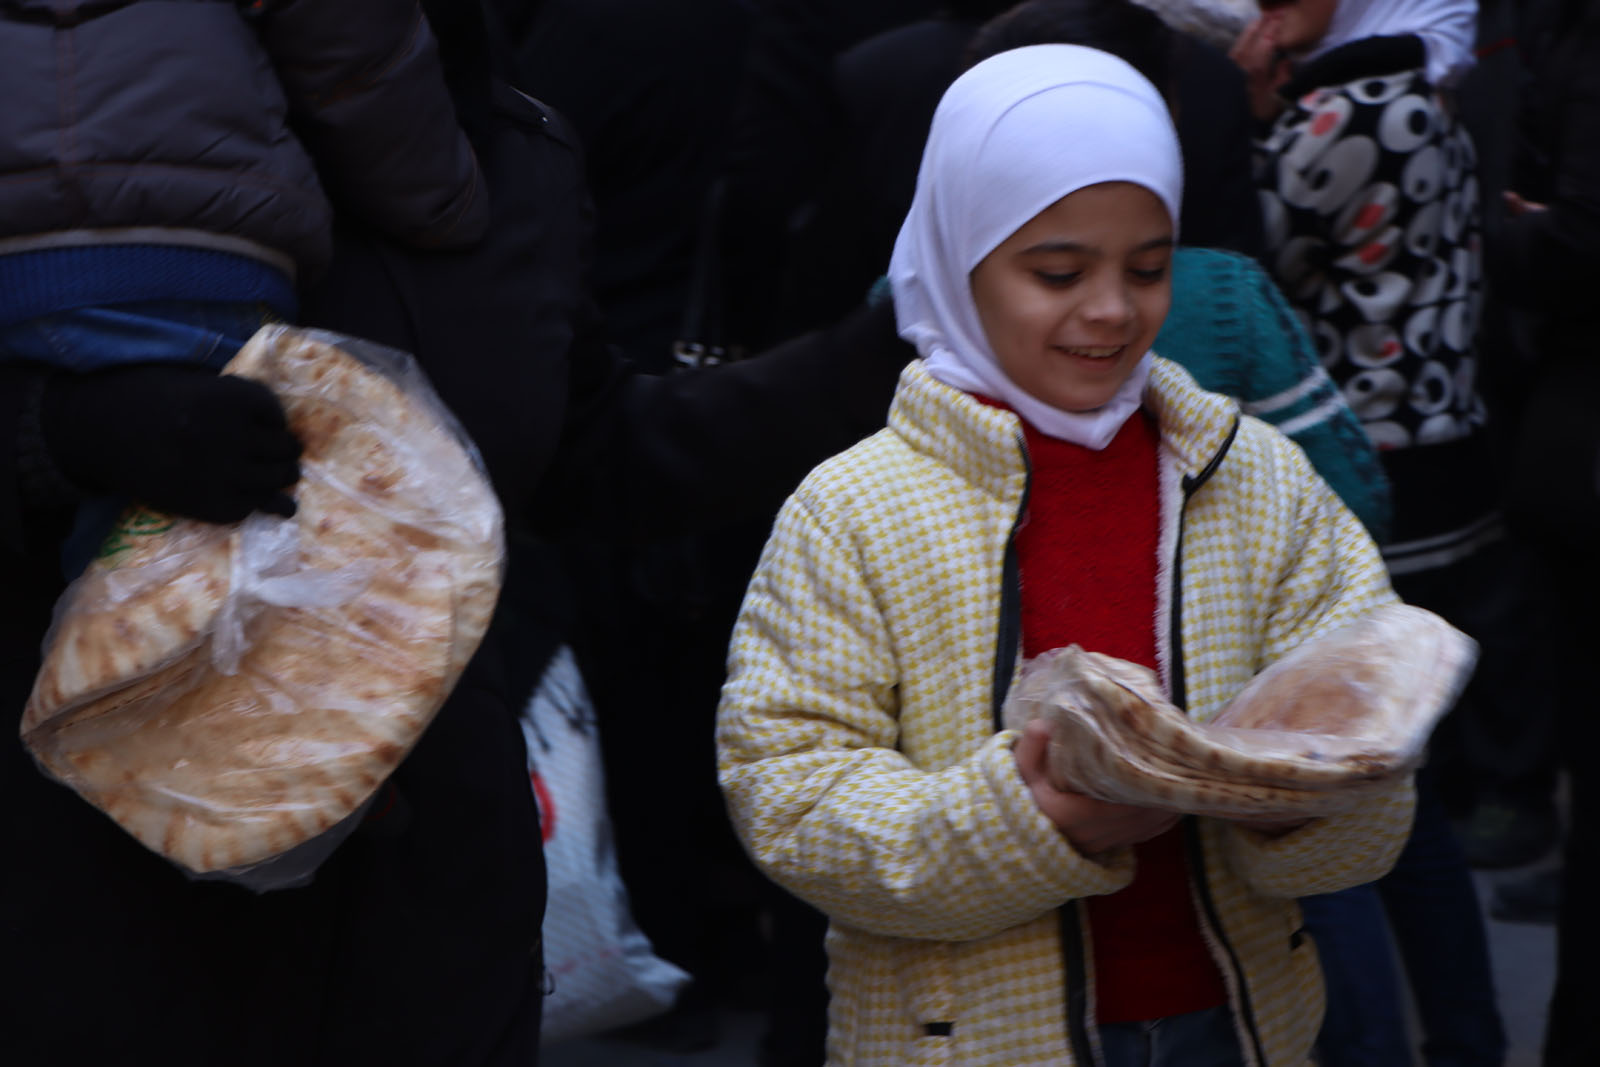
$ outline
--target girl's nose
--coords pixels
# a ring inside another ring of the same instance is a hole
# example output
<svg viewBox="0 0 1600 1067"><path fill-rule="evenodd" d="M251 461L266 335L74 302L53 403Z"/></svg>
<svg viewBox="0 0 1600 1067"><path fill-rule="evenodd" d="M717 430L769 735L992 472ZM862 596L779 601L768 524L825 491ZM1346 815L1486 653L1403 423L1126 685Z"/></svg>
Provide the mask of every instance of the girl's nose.
<svg viewBox="0 0 1600 1067"><path fill-rule="evenodd" d="M1092 287L1084 306L1084 315L1087 320L1096 324L1119 327L1126 325L1133 318L1133 303L1122 280L1109 278Z"/></svg>

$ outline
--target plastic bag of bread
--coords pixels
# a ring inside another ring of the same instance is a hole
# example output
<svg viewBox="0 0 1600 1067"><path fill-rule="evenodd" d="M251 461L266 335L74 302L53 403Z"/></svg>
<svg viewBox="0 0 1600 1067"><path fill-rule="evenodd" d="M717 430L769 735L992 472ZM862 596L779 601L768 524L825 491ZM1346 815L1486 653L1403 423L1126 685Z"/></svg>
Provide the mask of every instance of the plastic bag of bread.
<svg viewBox="0 0 1600 1067"><path fill-rule="evenodd" d="M1155 672L1131 663L1073 647L1051 651L1032 661L1008 702L1006 721L1015 727L1039 717L1052 724L1051 773L1055 784L1109 800L1226 817L1316 816L1350 810L1418 765L1434 725L1453 703L1471 673L1476 644L1434 615L1415 606L1388 605L1308 642L1259 673L1211 723L1198 723L1167 702Z"/></svg>
<svg viewBox="0 0 1600 1067"><path fill-rule="evenodd" d="M219 526L134 509L126 512L92 564L62 598L20 729L37 763L149 847L197 876L223 876L261 890L303 882L355 821L374 792L411 748L450 692L487 628L501 585L504 556L501 512L478 455L409 355L359 341L284 327L266 327L223 370L262 381L276 393L304 450L292 520L257 514L237 525Z"/></svg>

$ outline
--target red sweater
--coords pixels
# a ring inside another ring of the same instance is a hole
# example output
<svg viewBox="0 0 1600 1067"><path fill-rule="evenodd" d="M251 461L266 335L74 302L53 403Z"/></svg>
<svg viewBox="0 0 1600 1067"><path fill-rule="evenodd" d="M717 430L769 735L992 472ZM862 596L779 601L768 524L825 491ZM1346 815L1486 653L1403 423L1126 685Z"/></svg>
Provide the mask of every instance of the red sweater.
<svg viewBox="0 0 1600 1067"><path fill-rule="evenodd" d="M1027 513L1018 534L1023 652L1030 657L1071 643L1156 669L1155 614L1159 534L1158 435L1153 420L1142 413L1131 418L1106 449L1097 452L1044 435L1024 424L1032 471ZM1180 826L1135 848L1136 874L1132 883L1116 894L1086 898L1094 958L1096 1020L1102 1023L1148 1020L1221 1006L1228 1000L1221 975L1204 942L1192 900L1182 830Z"/></svg>

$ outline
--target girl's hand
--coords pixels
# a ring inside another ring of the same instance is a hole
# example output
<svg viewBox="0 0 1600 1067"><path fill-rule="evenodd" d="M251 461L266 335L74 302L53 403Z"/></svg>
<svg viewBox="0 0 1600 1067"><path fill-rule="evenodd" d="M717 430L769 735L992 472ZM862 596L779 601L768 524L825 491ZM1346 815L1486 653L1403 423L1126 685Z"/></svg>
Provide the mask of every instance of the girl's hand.
<svg viewBox="0 0 1600 1067"><path fill-rule="evenodd" d="M1146 841L1165 832L1177 823L1179 815L1174 812L1102 801L1079 793L1057 789L1048 781L1047 764L1050 728L1043 720L1034 720L1024 729L1014 751L1019 772L1038 806L1079 853L1089 856Z"/></svg>
<svg viewBox="0 0 1600 1067"><path fill-rule="evenodd" d="M1283 107L1277 91L1290 79L1290 63L1281 53L1277 36L1281 15L1269 12L1256 19L1245 29L1229 52L1229 57L1246 75L1248 94L1252 113L1258 120L1271 121Z"/></svg>

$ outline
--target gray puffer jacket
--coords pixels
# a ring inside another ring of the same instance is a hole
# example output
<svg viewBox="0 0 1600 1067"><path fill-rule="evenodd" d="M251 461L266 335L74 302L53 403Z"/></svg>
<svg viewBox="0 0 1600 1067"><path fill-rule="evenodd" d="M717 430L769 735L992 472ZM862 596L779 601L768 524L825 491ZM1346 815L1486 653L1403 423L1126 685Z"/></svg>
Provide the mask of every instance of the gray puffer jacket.
<svg viewBox="0 0 1600 1067"><path fill-rule="evenodd" d="M264 248L267 258L314 272L329 259L332 211L323 184L340 208L409 243L432 248L468 245L483 235L489 212L476 161L456 121L428 25L414 0L0 0L0 253L95 242L95 231L139 230L139 239L191 244L216 234L231 250Z"/></svg>

